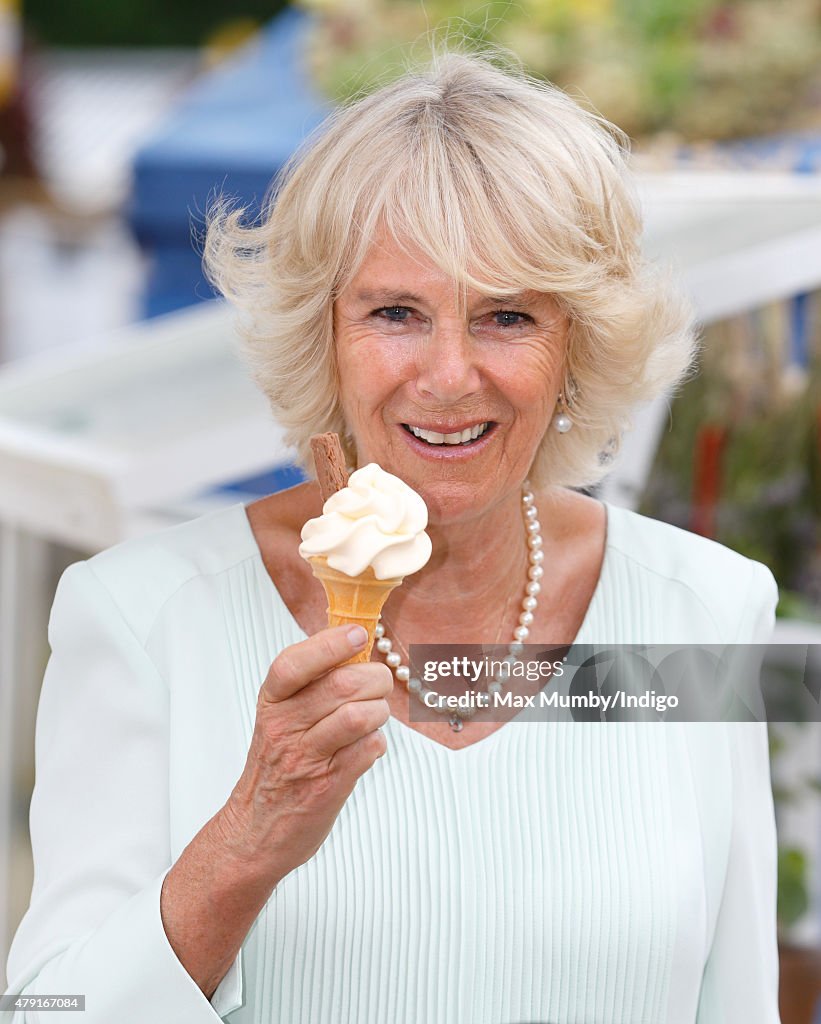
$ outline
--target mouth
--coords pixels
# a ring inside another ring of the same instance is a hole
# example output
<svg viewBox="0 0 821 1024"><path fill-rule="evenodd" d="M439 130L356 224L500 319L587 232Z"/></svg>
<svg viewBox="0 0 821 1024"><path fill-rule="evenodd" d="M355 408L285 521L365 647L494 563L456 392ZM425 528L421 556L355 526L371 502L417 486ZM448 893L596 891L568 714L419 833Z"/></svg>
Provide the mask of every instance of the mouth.
<svg viewBox="0 0 821 1024"><path fill-rule="evenodd" d="M486 439L494 430L497 424L493 421L484 421L469 425L460 429L446 432L427 428L409 423L400 424L404 431L412 440L413 447L422 446L428 450L433 451L437 450L441 453L448 451L453 452L482 446Z"/></svg>

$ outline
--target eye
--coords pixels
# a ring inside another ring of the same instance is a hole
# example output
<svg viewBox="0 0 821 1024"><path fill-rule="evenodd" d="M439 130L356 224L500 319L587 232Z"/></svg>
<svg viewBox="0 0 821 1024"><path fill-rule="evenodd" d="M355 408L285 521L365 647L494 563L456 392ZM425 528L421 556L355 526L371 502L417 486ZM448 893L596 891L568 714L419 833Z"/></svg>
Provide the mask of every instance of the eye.
<svg viewBox="0 0 821 1024"><path fill-rule="evenodd" d="M508 310L497 310L491 314L499 326L508 327L515 327L524 325L525 323L532 322L532 317L526 314Z"/></svg>
<svg viewBox="0 0 821 1024"><path fill-rule="evenodd" d="M390 322L399 323L405 322L407 315L412 312L408 307L398 306L390 306L374 310L372 314L377 317L389 320Z"/></svg>

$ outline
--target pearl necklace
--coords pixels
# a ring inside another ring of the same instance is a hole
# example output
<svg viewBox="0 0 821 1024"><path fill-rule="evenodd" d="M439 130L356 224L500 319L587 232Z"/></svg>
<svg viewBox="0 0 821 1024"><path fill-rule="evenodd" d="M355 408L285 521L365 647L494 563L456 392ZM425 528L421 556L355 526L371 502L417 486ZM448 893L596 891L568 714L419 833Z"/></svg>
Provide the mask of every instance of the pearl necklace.
<svg viewBox="0 0 821 1024"><path fill-rule="evenodd" d="M535 500L529 481L524 481L522 503L528 549L528 577L517 627L513 630L513 640L508 646L508 654L502 661L510 667L516 662L530 633L530 627L533 623L544 570L542 564L544 557L542 536ZM376 627L376 648L382 654L397 679L427 707L432 707L437 713L449 715L449 724L454 731L461 732L466 718L470 718L478 709L474 706L462 709L458 713L438 706L440 694L424 686L421 680L411 676L409 666L403 662L400 654L392 649L394 644L386 634L384 624L380 621ZM498 693L504 689L504 681L495 676L488 686L488 693ZM431 693L436 703L429 705L425 699Z"/></svg>

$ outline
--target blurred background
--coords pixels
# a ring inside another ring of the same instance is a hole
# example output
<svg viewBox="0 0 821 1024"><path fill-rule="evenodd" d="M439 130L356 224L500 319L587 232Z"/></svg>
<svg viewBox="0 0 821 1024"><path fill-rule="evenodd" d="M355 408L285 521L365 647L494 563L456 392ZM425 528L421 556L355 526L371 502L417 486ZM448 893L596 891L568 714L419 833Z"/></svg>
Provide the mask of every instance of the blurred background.
<svg viewBox="0 0 821 1024"><path fill-rule="evenodd" d="M277 169L333 106L399 75L407 55L423 56L431 37L498 43L630 133L646 218L646 252L677 269L697 305L705 336L700 372L675 399L644 408L599 492L602 497L716 539L771 566L781 589L777 640L803 645L821 639L821 0L522 0L469 6L452 0L306 0L291 6L267 0L108 1L58 5L42 0L0 0L0 966L30 896L31 870L27 817L34 773L32 744L39 685L48 655L46 623L57 580L64 566L121 540L290 485L302 477L236 357L230 315L202 278L199 251L204 212L216 194L235 195L255 211ZM811 725L771 726L771 753L779 833L779 923L784 1023L821 1022L821 733Z"/></svg>

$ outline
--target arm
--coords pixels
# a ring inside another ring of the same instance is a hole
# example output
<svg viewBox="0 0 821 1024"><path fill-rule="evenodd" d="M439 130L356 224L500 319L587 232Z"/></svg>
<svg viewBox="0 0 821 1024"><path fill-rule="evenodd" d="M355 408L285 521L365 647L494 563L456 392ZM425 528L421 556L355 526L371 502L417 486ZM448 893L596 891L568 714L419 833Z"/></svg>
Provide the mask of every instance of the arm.
<svg viewBox="0 0 821 1024"><path fill-rule="evenodd" d="M206 995L210 994L228 967L252 921L279 880L315 855L360 776L387 750L380 729L391 713L385 697L394 687L389 668L374 663L344 664L365 645L367 634L361 626L339 625L282 650L272 663L258 695L256 720L245 767L227 802L188 845L166 879L162 897L162 915L166 932L178 957Z"/></svg>
<svg viewBox="0 0 821 1024"><path fill-rule="evenodd" d="M38 712L35 750L36 780L30 815L34 876L31 904L13 940L7 968L9 991L25 994L83 994L87 997L86 1024L141 1024L145 1021L214 1024L242 1003L240 964L237 958L209 1002L174 953L161 918L161 890L170 866L168 783L168 694L163 681L89 565L80 562L64 573L55 600L48 634L53 652L45 675ZM31 1024L38 1015L16 1011L9 1024Z"/></svg>
<svg viewBox="0 0 821 1024"><path fill-rule="evenodd" d="M317 852L358 780L387 749L379 727L387 721L393 677L386 665L344 663L365 645L367 634L361 627L337 626L282 650L273 662L258 697L256 722L245 767L229 799L191 841L169 871L169 694L148 656L94 573L92 563L73 566L60 582L50 625L52 653L39 706L36 745L37 780L30 817L36 878L30 907L13 942L8 969L10 990L29 995L86 994L88 1023L214 1024L243 1003L238 952L248 929L278 881ZM11 1024L33 1024L38 1014L14 1014Z"/></svg>
<svg viewBox="0 0 821 1024"><path fill-rule="evenodd" d="M779 966L776 927L777 849L766 723L726 723L732 790L732 817L726 874L710 952L705 966L696 1024L779 1024L778 1001ZM755 562L748 601L737 642L766 643L772 631L778 592L770 571Z"/></svg>

